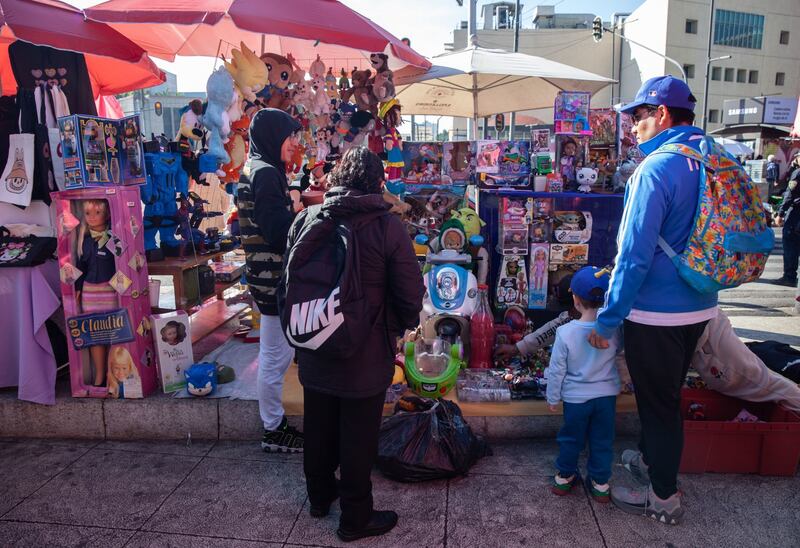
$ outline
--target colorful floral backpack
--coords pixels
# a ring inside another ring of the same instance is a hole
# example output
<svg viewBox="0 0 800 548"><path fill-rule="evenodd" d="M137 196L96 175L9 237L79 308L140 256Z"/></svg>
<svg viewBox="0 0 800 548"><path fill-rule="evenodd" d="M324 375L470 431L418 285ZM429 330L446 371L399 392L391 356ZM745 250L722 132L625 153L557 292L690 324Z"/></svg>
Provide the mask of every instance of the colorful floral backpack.
<svg viewBox="0 0 800 548"><path fill-rule="evenodd" d="M699 197L693 230L683 251L678 254L659 236L659 245L676 266L680 275L688 284L701 293L712 293L756 280L763 272L767 258L774 246L774 233L767 223L763 206L758 190L740 164L713 139L706 137L700 143L700 153L684 144L668 144L661 147L652 154L669 153L678 154L697 161L705 166L699 176Z"/></svg>

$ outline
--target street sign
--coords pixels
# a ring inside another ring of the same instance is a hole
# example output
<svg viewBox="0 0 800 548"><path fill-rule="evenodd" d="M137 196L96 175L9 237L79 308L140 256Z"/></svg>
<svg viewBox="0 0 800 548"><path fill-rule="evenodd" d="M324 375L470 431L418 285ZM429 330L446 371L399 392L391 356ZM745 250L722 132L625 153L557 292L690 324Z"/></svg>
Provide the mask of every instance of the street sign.
<svg viewBox="0 0 800 548"><path fill-rule="evenodd" d="M505 118L504 114L500 113L495 115L495 128L498 133L504 131L505 127Z"/></svg>

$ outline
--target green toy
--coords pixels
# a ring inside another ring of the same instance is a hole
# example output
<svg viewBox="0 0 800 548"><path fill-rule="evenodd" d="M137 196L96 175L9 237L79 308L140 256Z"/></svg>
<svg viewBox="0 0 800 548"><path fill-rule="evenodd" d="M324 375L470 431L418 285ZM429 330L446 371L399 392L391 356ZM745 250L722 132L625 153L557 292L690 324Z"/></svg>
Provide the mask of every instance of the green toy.
<svg viewBox="0 0 800 548"><path fill-rule="evenodd" d="M441 339L426 340L420 337L415 341L405 343L404 351L405 357L404 361L405 375L409 387L420 396L432 398L444 397L455 385L459 372L465 365L463 358L463 348L461 343L451 344Z"/></svg>

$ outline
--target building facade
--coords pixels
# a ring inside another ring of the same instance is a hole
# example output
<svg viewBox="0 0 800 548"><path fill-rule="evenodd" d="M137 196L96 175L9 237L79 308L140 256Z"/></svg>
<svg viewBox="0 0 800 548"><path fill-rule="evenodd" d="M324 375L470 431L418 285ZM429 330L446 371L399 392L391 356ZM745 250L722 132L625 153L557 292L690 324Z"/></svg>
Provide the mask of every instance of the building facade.
<svg viewBox="0 0 800 548"><path fill-rule="evenodd" d="M685 71L688 83L698 100L697 124L701 126L703 116L707 117L708 131L720 128L723 120L724 101L748 97L765 96L797 97L800 93L800 0L715 0L713 28L709 25L711 0L647 0L625 20L623 27L625 36L675 60ZM632 99L642 82L653 76L664 74L680 75L679 67L662 57L626 41L622 53L622 67L616 92L623 102ZM731 56L710 63L708 101L703 95L709 35L712 39L710 59Z"/></svg>

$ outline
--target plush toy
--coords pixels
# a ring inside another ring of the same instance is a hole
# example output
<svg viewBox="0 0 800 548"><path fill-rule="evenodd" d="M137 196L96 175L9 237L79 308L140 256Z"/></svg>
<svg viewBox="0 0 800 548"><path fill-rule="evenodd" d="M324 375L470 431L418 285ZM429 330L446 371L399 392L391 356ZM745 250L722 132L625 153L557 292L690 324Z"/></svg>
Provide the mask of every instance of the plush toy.
<svg viewBox="0 0 800 548"><path fill-rule="evenodd" d="M342 93L350 88L350 82L346 70L343 68L341 68L340 73L340 77L338 81L338 85L339 97L343 97Z"/></svg>
<svg viewBox="0 0 800 548"><path fill-rule="evenodd" d="M207 82L207 94L208 104L202 121L209 132L208 153L217 159L219 163L224 164L229 162L230 158L225 150L224 145L230 132L230 121L227 110L235 96L233 79L225 67L220 67L211 74ZM220 171L217 175L224 176L224 172Z"/></svg>
<svg viewBox="0 0 800 548"><path fill-rule="evenodd" d="M240 171L246 160L248 148L248 131L251 119L247 116L243 116L239 119L231 124L231 134L229 140L225 145L225 149L228 153L230 158L229 162L222 166L225 176L220 178L222 182L229 183L227 182L237 183L240 175Z"/></svg>
<svg viewBox="0 0 800 548"><path fill-rule="evenodd" d="M204 131L203 126L200 120L203 113L203 102L199 99L195 99L188 103L188 109L181 115L179 131L175 138L179 141L199 141L204 135Z"/></svg>
<svg viewBox="0 0 800 548"><path fill-rule="evenodd" d="M370 63L375 71L375 75L371 80L372 94L377 102L385 102L395 97L395 87L393 81L393 73L388 67L388 55L381 53L372 53L370 56Z"/></svg>
<svg viewBox="0 0 800 548"><path fill-rule="evenodd" d="M402 180L402 172L405 166L402 150L403 150L402 139L397 127L402 124L401 105L395 98L381 105L379 112L384 128L384 148L386 152L386 186L389 191L401 198L405 192L405 185Z"/></svg>
<svg viewBox="0 0 800 548"><path fill-rule="evenodd" d="M320 55L318 54L315 60L311 64L308 71L311 78L320 77L324 80L326 72L326 68L324 63L321 59Z"/></svg>
<svg viewBox="0 0 800 548"><path fill-rule="evenodd" d="M590 168L584 167L577 170L576 179L579 185L578 192L590 193L592 189L592 185L594 185L597 179L597 170Z"/></svg>
<svg viewBox="0 0 800 548"><path fill-rule="evenodd" d="M345 150L358 146L363 146L368 135L374 127L374 117L369 111L361 110L357 110L352 116L350 120L350 129L345 139Z"/></svg>
<svg viewBox="0 0 800 548"><path fill-rule="evenodd" d="M352 87L342 92L341 94L343 102L351 99L358 109L372 111L376 104L372 93L370 79L372 72L369 69L365 70L354 70L351 76L352 80Z"/></svg>
<svg viewBox="0 0 800 548"><path fill-rule="evenodd" d="M474 209L468 207L464 207L457 210L451 211L451 219L455 219L459 220L464 228L468 243L472 236L480 235L481 228L486 224ZM481 246L480 247L469 244L468 250L473 257L473 264L476 265L476 276L478 283L485 284L488 277L489 259L489 255L485 247Z"/></svg>
<svg viewBox="0 0 800 548"><path fill-rule="evenodd" d="M267 84L269 77L267 68L263 61L251 50L248 49L244 42L240 42L240 50L234 49L231 52L232 59L230 63L226 61L225 67L232 77L236 84L236 87L243 98L254 103L256 99L256 93L260 92Z"/></svg>
<svg viewBox="0 0 800 548"><path fill-rule="evenodd" d="M268 70L268 83L258 95L261 103L265 106L286 110L290 105L286 91L290 83L294 77L294 66L291 58L274 53L265 53L260 58Z"/></svg>
<svg viewBox="0 0 800 548"><path fill-rule="evenodd" d="M303 162L306 150L305 146L301 144L296 147L293 155L290 162L286 166L287 175L299 173L303 164Z"/></svg>
<svg viewBox="0 0 800 548"><path fill-rule="evenodd" d="M303 81L294 85L291 94L291 101L294 105L302 108L302 113L308 113L312 111L314 103L314 96L308 83Z"/></svg>
<svg viewBox="0 0 800 548"><path fill-rule="evenodd" d="M329 128L320 128L315 132L316 153L315 157L318 162L326 161L325 160L331 152L330 146L332 138L331 132Z"/></svg>
<svg viewBox="0 0 800 548"><path fill-rule="evenodd" d="M235 89L234 99L231 104L227 111L231 122L234 122L239 120L244 116L243 99L239 91Z"/></svg>
<svg viewBox="0 0 800 548"><path fill-rule="evenodd" d="M339 98L339 93L338 84L336 78L332 72L332 67L329 67L327 72L325 76L325 82L326 90L328 95L330 99L335 99Z"/></svg>
<svg viewBox="0 0 800 548"><path fill-rule="evenodd" d="M217 386L218 380L216 367L214 363L195 363L183 372L187 383L187 390L189 394L196 396L207 396L213 393Z"/></svg>
<svg viewBox="0 0 800 548"><path fill-rule="evenodd" d="M311 87L314 93L312 112L315 116L323 116L330 113L330 100L325 89L325 83L324 76L312 76L311 83Z"/></svg>

